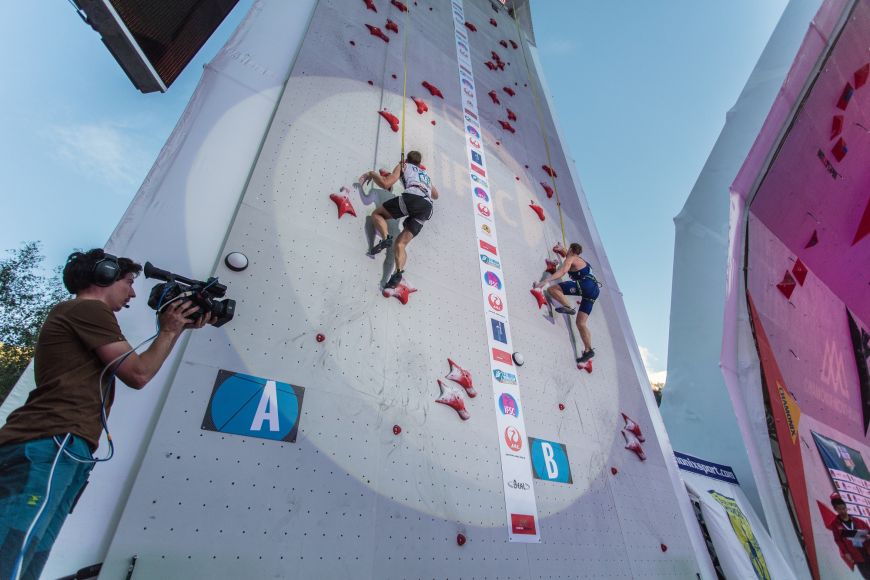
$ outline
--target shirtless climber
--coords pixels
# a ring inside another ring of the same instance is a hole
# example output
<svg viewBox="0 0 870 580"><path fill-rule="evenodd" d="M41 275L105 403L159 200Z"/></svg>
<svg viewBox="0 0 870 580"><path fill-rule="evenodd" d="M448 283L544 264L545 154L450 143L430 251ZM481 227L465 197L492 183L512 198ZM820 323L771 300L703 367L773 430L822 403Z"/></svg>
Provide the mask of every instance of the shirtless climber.
<svg viewBox="0 0 870 580"><path fill-rule="evenodd" d="M369 171L360 176L359 182L362 187L372 180L377 186L386 189L391 189L395 183L401 179L404 189L402 195L389 200L377 208L372 215L373 225L382 239L372 247L368 255L372 256L393 245L393 237L388 234L387 220L400 218L406 216L402 231L396 239L394 249L396 270L386 283L385 288L395 288L401 282L407 257L406 247L411 240L419 234L425 222L433 216L433 200L438 199L438 190L431 183L429 175L420 166L423 157L416 151L409 151L404 162L396 166L390 175L382 178L376 171Z"/></svg>
<svg viewBox="0 0 870 580"><path fill-rule="evenodd" d="M595 301L599 295L600 289L600 284L591 272L591 265L580 257L582 246L578 243L571 243L567 255L560 268L554 273L540 282L535 284L535 288L541 288L551 282L558 281L567 273L570 279L549 287L546 291L551 298L559 302L562 306L555 309L559 313L570 315L575 314L575 310L570 306L566 295L578 296L582 298L576 320L576 324L584 346L584 351L581 357L577 358L577 363L581 364L590 360L595 354L591 342L591 334L586 324Z"/></svg>

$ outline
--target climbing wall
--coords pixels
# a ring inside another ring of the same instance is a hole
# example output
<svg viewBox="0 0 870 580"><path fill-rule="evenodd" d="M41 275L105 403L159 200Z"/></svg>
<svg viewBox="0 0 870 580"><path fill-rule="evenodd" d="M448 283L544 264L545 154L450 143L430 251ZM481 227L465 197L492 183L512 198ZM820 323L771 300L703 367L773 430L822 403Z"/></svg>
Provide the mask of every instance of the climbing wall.
<svg viewBox="0 0 870 580"><path fill-rule="evenodd" d="M522 380L522 405L506 412L493 404L502 385L490 375L492 318L481 305L481 257L466 148L468 133L451 4L437 1L320 0L222 251L245 253L251 266L239 273L220 265L216 273L238 302L236 318L224 327L195 333L186 348L106 558L102 578L123 578L135 556L134 578L345 577L386 578L694 577L698 569L673 482L666 461L674 462L658 443L633 354L635 347L619 322L619 296L606 284L589 321L596 349L593 368L577 369L573 321L539 306L529 290L541 277L557 243L579 241L601 280L613 280L585 216L582 194L564 155L531 53L528 4L519 3L515 20L500 3L466 0L462 5L478 103L478 133L486 148L484 184L495 220L500 299L510 305L511 350L522 354L523 366L507 363ZM418 149L440 195L432 219L410 245L404 284L415 292L386 297L380 288L392 272L392 252L370 259L371 211L393 193L354 184L364 170L392 168L400 158L402 128L407 149ZM537 502L536 543L509 542L505 495L528 489ZM529 466L522 477L503 477L498 412L520 414L528 434L514 454ZM446 376L456 364L470 373L476 397ZM539 463L533 479L533 437L559 456ZM442 394L438 379L457 394L465 413L436 401Z"/></svg>

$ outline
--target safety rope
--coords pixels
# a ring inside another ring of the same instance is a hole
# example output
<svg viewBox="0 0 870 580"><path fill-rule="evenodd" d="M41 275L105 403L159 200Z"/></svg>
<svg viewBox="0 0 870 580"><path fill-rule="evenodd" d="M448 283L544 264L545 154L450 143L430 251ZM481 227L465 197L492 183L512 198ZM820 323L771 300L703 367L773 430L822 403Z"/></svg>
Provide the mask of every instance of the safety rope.
<svg viewBox="0 0 870 580"><path fill-rule="evenodd" d="M531 71L525 49L525 44L521 33L521 29L519 21L518 11L515 6L512 10L518 39L520 41L520 45L526 69L529 87L532 92L539 124L545 148L547 159L547 163L550 170L548 173L553 190L559 215L560 226L562 239L562 246L567 248L568 246L566 239L564 221L558 188L553 172L553 166L550 148L545 128L542 110L537 92L532 78ZM550 251L548 247L548 256Z"/></svg>
<svg viewBox="0 0 870 580"><path fill-rule="evenodd" d="M410 9L406 7L404 11L403 34L403 90L401 128L401 146L400 163L404 171L405 153L405 137L407 97L407 37L408 21Z"/></svg>

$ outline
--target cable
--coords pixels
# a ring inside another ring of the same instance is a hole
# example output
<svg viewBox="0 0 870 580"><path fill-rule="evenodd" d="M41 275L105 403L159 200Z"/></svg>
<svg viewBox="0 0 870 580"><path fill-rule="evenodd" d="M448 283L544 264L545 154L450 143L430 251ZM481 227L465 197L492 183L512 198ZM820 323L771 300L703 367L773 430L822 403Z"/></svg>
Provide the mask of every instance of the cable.
<svg viewBox="0 0 870 580"><path fill-rule="evenodd" d="M22 572L24 558L29 546L30 538L50 499L51 485L54 474L57 464L66 444L71 436L68 432L64 438L56 455L52 463L49 473L46 485L46 491L43 502L25 534L22 541L21 549L17 558L15 564L11 578L14 580L19 580Z"/></svg>
<svg viewBox="0 0 870 580"><path fill-rule="evenodd" d="M408 21L410 8L406 7L403 26L403 91L402 108L401 131L401 146L400 163L404 171L405 155L405 126L407 99L407 35Z"/></svg>

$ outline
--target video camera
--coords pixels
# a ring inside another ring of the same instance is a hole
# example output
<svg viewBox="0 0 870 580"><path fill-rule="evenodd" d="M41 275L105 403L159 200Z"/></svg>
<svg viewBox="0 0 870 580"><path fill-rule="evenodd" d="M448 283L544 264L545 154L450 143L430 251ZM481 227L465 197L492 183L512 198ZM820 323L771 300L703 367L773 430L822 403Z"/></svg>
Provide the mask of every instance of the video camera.
<svg viewBox="0 0 870 580"><path fill-rule="evenodd" d="M233 319L236 301L231 299L217 300L224 297L227 287L218 283L218 278L214 277L204 282L187 278L153 266L150 262L146 262L143 271L146 278L154 278L165 281L152 287L148 301L148 306L159 312L166 304L177 299L191 302L200 308L189 317L197 319L206 314L213 313L216 319L213 323L214 327L219 327Z"/></svg>

